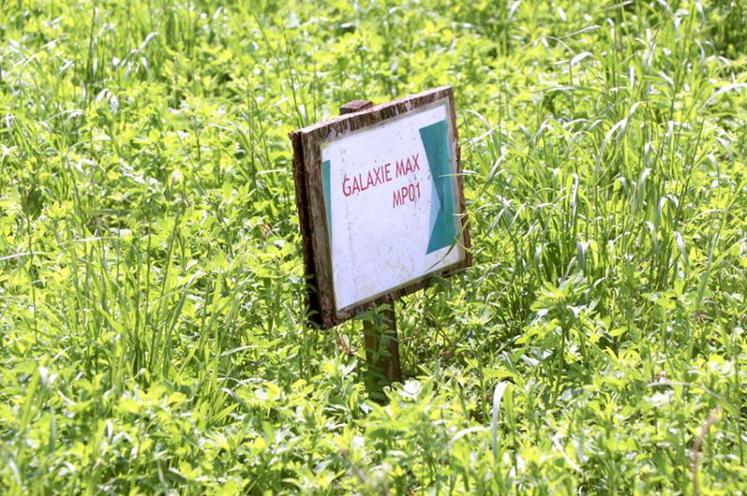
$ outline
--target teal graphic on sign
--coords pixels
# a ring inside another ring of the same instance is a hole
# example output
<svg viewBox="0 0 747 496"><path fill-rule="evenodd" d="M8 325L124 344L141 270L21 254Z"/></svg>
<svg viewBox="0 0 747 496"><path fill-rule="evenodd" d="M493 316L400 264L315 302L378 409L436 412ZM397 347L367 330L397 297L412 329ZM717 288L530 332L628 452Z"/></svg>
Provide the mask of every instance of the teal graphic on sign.
<svg viewBox="0 0 747 496"><path fill-rule="evenodd" d="M454 199L453 176L451 172L448 136L448 123L443 120L419 129L426 154L434 185L435 197L431 205L431 232L427 249L427 254L452 245L456 241L457 233Z"/></svg>
<svg viewBox="0 0 747 496"><path fill-rule="evenodd" d="M332 223L331 194L330 171L330 160L326 160L322 162L322 176L324 200L325 206L328 230L328 234L331 244L332 236Z"/></svg>

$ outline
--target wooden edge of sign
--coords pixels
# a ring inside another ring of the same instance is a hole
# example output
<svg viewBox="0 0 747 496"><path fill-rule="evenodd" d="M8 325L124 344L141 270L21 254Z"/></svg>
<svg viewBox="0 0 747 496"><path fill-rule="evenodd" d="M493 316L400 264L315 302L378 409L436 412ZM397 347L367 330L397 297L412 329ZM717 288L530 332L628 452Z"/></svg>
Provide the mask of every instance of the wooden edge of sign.
<svg viewBox="0 0 747 496"><path fill-rule="evenodd" d="M306 288L305 297L307 307L311 312L307 317L311 325L322 326L321 316L318 310L320 306L320 297L315 285L316 273L311 236L311 226L309 220L309 205L306 184L305 169L303 155L302 135L297 132L292 132L289 136L291 140L293 149L293 176L296 193L296 202L299 218L304 264L304 272Z"/></svg>
<svg viewBox="0 0 747 496"><path fill-rule="evenodd" d="M303 157L304 178L305 182L304 187L307 204L307 226L308 238L311 244L311 251L314 267L314 281L315 287L310 291L315 291L317 296L312 302L317 304L310 309L315 317L311 322L325 329L335 325L335 307L332 274L331 252L329 242L327 220L324 205L324 195L322 187L321 166L321 150L317 143L307 135L301 135L301 142ZM321 208L312 208L317 205Z"/></svg>
<svg viewBox="0 0 747 496"><path fill-rule="evenodd" d="M307 280L307 301L310 311L308 318L312 325L325 329L329 328L384 303L393 302L402 297L431 285L434 280L461 272L472 265L471 242L464 190L460 147L458 142L454 96L450 85L437 88L350 113L290 133L294 153L293 170L303 247L305 273ZM321 144L334 138L381 122L442 99L448 100L452 133L456 156L456 173L459 202L459 214L461 229L459 242L464 250L464 258L458 262L426 275L370 301L335 311L331 261L327 221L323 208L311 210L312 205L324 205L321 175Z"/></svg>
<svg viewBox="0 0 747 496"><path fill-rule="evenodd" d="M427 104L445 98L449 99L452 109L452 117L454 117L453 108L454 104L453 95L453 90L451 86L442 86L413 95L404 97L363 109L356 112L346 113L328 120L300 129L296 132L317 141L322 142L333 139L339 135L349 133L391 118Z"/></svg>
<svg viewBox="0 0 747 496"><path fill-rule="evenodd" d="M458 132L456 122L456 107L453 92L450 87L448 97L450 104L451 121L453 124L453 139L455 144L456 162L456 176L459 201L459 210L461 229L461 239L465 253L464 266L461 271L471 266L473 262L471 248L471 237L469 227L469 217L466 205L466 200L464 192L464 178L461 153L461 147L458 140Z"/></svg>

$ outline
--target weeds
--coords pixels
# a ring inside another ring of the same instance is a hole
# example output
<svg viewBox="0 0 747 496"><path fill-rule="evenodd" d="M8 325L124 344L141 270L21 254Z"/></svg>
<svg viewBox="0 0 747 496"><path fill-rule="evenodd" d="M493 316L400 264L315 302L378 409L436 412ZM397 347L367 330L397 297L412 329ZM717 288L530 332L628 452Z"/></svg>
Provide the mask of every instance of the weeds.
<svg viewBox="0 0 747 496"><path fill-rule="evenodd" d="M3 493L450 493L738 493L745 485L745 326L747 322L747 157L744 2L470 2L452 6L435 0L385 2L152 2L0 2L0 402L0 487ZM470 271L403 300L398 309L405 382L388 390L388 405L368 399L361 322L351 322L328 334L304 327L303 276L287 134L292 129L336 114L337 106L356 97L381 101L441 84L455 86L475 263Z"/></svg>

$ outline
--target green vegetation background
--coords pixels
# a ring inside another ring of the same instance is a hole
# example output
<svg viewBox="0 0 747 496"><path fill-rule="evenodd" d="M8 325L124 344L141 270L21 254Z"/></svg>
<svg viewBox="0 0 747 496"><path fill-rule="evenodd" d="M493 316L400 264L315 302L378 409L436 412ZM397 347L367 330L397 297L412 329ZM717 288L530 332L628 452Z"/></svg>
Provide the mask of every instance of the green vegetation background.
<svg viewBox="0 0 747 496"><path fill-rule="evenodd" d="M66 1L0 0L0 492L7 494L140 493L505 493L737 493L746 487L747 168L747 5L744 1L678 2L362 0L358 2ZM395 386L385 407L368 400L359 321L326 333L304 328L302 265L287 132L336 114L338 105L362 96L379 102L442 84L454 85L475 256L474 268L404 300L398 308L406 384ZM494 387L505 392L493 407Z"/></svg>

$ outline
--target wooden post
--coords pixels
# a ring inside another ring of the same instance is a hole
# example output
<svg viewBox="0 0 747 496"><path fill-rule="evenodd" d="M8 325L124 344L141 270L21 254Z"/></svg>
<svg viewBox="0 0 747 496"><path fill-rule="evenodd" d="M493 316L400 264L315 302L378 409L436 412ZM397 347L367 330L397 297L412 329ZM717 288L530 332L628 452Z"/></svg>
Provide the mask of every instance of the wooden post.
<svg viewBox="0 0 747 496"><path fill-rule="evenodd" d="M382 305L379 311L363 321L364 341L366 349L366 358L369 368L377 375L383 376L386 384L402 381L402 377L399 352L399 345L394 302Z"/></svg>
<svg viewBox="0 0 747 496"><path fill-rule="evenodd" d="M384 385L402 381L402 377L399 352L399 341L397 333L396 318L394 302L382 305L380 311L367 316L363 322L364 340L367 364L373 380L368 382L369 391L379 399L383 398L382 389ZM373 106L373 102L366 100L353 100L341 106L339 110L341 115L361 111Z"/></svg>

